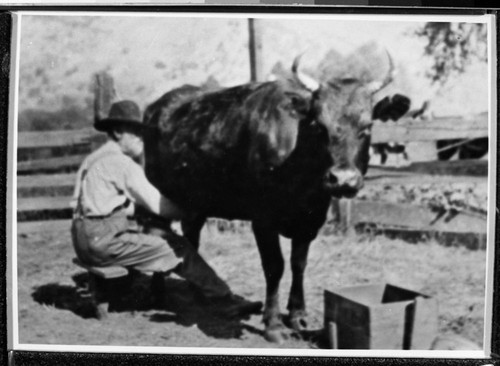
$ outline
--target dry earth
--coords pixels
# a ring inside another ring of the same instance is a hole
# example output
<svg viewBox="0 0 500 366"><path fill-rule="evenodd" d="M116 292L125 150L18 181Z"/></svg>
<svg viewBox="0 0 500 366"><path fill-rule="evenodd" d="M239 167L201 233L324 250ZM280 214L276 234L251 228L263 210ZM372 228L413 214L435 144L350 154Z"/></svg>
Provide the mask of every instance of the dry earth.
<svg viewBox="0 0 500 366"><path fill-rule="evenodd" d="M18 234L18 291L19 343L25 344L155 346L264 348L279 347L265 341L262 336L263 325L259 314L247 319L224 319L215 315L212 310L194 302L193 294L182 280L173 278L168 280L171 290L165 309L137 308L127 311L111 313L107 319L99 321L89 316L88 307L78 291L87 276L70 262L73 255L68 227L60 226L58 230ZM415 290L436 298L439 303L439 333L443 335L458 334L482 346L484 318L483 319L486 252L473 251L460 247L444 247L432 241L410 244L400 240L392 240L382 236L371 237L360 235L349 237L328 234L325 230L316 240L311 248L305 282L311 336L304 339L290 339L279 348L324 348L323 339L313 336L323 328L323 291L351 285L386 282ZM259 255L252 235L247 225L235 225L222 231L213 224L203 230L202 253L236 293L253 300L263 300L265 289ZM291 280L288 263L282 284L281 301L284 310ZM138 301L145 296L144 280L138 279L130 298ZM289 257L290 243L284 242L282 246L285 256Z"/></svg>

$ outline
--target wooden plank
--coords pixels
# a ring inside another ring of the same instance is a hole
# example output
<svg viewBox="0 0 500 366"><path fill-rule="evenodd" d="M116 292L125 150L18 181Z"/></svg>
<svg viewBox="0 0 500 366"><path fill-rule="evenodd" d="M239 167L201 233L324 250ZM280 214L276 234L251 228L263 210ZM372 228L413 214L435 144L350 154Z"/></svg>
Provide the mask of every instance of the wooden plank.
<svg viewBox="0 0 500 366"><path fill-rule="evenodd" d="M396 122L387 122L375 121L372 131L372 143L381 143L395 141L399 142L422 141L434 141L448 139L464 139L488 137L488 117L487 113L482 113L472 118L448 117L436 118L432 120L425 120L403 119Z"/></svg>
<svg viewBox="0 0 500 366"><path fill-rule="evenodd" d="M378 143L394 141L402 142L417 141L434 141L444 139L451 139L488 137L488 118L487 114L480 114L472 118L465 119L458 116L454 117L446 117L436 118L432 120L423 120L403 119L396 122L384 122L376 121L373 127L372 134L372 143ZM76 130L40 131L18 132L18 149L61 147L71 145L85 144L95 142L101 142L106 139L106 135L91 128ZM255 78L259 76L257 70Z"/></svg>
<svg viewBox="0 0 500 366"><path fill-rule="evenodd" d="M463 212L454 216L447 214L440 216L437 212L432 212L429 208L410 204L402 204L372 201L351 200L350 219L351 226L360 223L368 223L385 227L414 229L437 232L468 233L486 234L486 218L479 215L475 215Z"/></svg>
<svg viewBox="0 0 500 366"><path fill-rule="evenodd" d="M17 169L18 173L25 174L38 172L38 173L42 172L46 173L49 172L76 171L83 161L87 155L72 155L74 156L69 156L53 158L49 158L41 160L37 160L21 162L17 162Z"/></svg>
<svg viewBox="0 0 500 366"><path fill-rule="evenodd" d="M415 243L427 240L432 239L441 244L447 246L462 246L472 250L485 250L487 246L487 235L484 233L465 233L443 232L422 229L408 228L403 227L399 228L378 226L376 230L373 230L373 227L368 229L368 233L379 233L391 238L400 239L410 243ZM357 232L366 232L366 226L361 224L356 227Z"/></svg>
<svg viewBox="0 0 500 366"><path fill-rule="evenodd" d="M398 204L374 201L348 200L340 200L340 213L350 212L351 216L347 221L352 225L345 232L354 231L375 234L383 234L390 237L397 238L410 242L418 242L426 238L432 238L442 245L451 246L461 245L472 250L485 249L487 244L486 226L486 216L463 212L453 215L447 213L441 216L425 207L408 204ZM350 205L350 211L346 210L345 205Z"/></svg>
<svg viewBox="0 0 500 366"><path fill-rule="evenodd" d="M41 197L45 196L49 197L64 196L68 196L72 194L74 189L76 174L74 173L68 173L70 174L24 175L17 176L17 192L18 198L37 197Z"/></svg>
<svg viewBox="0 0 500 366"><path fill-rule="evenodd" d="M88 144L96 140L101 140L106 138L105 134L99 132L92 128L85 128L87 129L74 130L40 131L18 132L18 148L23 149L44 148L69 146L73 145Z"/></svg>
<svg viewBox="0 0 500 366"><path fill-rule="evenodd" d="M412 173L405 175L386 175L382 174L378 175L373 175L365 177L365 187L368 187L384 185L414 185L431 184L436 185L443 184L443 185L455 183L458 181L462 183L477 184L487 183L487 177L475 176L445 175L416 174Z"/></svg>
<svg viewBox="0 0 500 366"><path fill-rule="evenodd" d="M72 186L75 184L76 174L74 173L66 173L64 174L46 174L25 176L22 175L17 177L17 188L28 188L42 186Z"/></svg>
<svg viewBox="0 0 500 366"><path fill-rule="evenodd" d="M17 222L17 234L20 236L28 236L32 234L48 232L64 232L69 233L71 228L71 219L65 218L67 219L51 219L47 220L31 221Z"/></svg>
<svg viewBox="0 0 500 366"><path fill-rule="evenodd" d="M63 209L55 209L27 211L19 211L17 214L17 221L20 222L37 221L55 220L70 219L72 216L72 209L68 207L69 208Z"/></svg>
<svg viewBox="0 0 500 366"><path fill-rule="evenodd" d="M458 175L462 176L466 175L471 176L479 176L488 177L488 168L489 164L488 160L471 159L469 160L441 161L419 162L412 163L411 165L401 169L404 171L409 171L421 174L446 175Z"/></svg>
<svg viewBox="0 0 500 366"><path fill-rule="evenodd" d="M412 331L409 338L410 343L408 349L417 350L427 350L431 349L431 345L439 331L438 326L438 301L434 298L422 296L415 297L413 322L412 327Z"/></svg>
<svg viewBox="0 0 500 366"><path fill-rule="evenodd" d="M69 204L72 197L34 197L32 198L21 198L17 200L17 218L18 222L47 220L54 219L54 220L61 219L68 219L72 217L73 211Z"/></svg>
<svg viewBox="0 0 500 366"><path fill-rule="evenodd" d="M23 198L17 200L17 212L31 211L54 210L65 210L70 208L69 204L72 198L68 196L62 197L43 197Z"/></svg>
<svg viewBox="0 0 500 366"><path fill-rule="evenodd" d="M488 167L489 163L488 160L476 159L472 159L468 160L440 161L415 162L405 167L377 167L376 170L371 168L367 171L369 176L373 172L384 172L384 174L398 174L409 173L433 175L446 175L465 176L488 177Z"/></svg>
<svg viewBox="0 0 500 366"><path fill-rule="evenodd" d="M69 232L71 225L71 220L67 219L60 219L56 220L49 220L33 221L17 222L17 234L20 236L27 236L31 234L47 232Z"/></svg>

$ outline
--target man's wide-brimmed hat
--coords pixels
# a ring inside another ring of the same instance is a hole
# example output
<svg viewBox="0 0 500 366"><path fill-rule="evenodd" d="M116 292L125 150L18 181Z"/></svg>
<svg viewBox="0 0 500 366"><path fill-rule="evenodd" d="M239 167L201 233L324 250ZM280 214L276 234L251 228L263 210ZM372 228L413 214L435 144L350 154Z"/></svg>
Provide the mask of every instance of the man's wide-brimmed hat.
<svg viewBox="0 0 500 366"><path fill-rule="evenodd" d="M108 117L98 120L94 124L95 129L99 131L107 132L113 127L118 126L116 125L128 126L138 130L142 130L144 126L142 122L142 115L139 107L135 102L128 100L123 100L112 104L109 112Z"/></svg>

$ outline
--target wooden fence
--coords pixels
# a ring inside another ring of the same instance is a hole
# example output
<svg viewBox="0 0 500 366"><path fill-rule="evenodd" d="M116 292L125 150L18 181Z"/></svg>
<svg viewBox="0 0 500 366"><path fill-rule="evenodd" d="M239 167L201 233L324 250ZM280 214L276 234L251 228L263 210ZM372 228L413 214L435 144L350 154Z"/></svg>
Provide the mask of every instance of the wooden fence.
<svg viewBox="0 0 500 366"><path fill-rule="evenodd" d="M68 220L71 216L70 201L74 185L76 171L86 155L105 141L105 136L89 128L75 131L21 132L18 137L17 188L17 204L18 228L21 232L57 226L58 220ZM455 242L461 238L471 247L485 247L486 216L459 213L452 218L441 217L427 208L409 204L362 201L356 199L339 201L336 213L341 226L346 230L359 227L385 231L419 235L423 233L446 237L452 237ZM376 123L372 132L372 139L374 143L394 141L434 141L440 139L477 138L488 136L488 123L486 114L482 114L470 119L455 117L443 118L426 121L402 120L397 123ZM484 182L488 173L488 163L485 159L472 161L435 161L415 163L405 168L370 168L367 178L367 185L415 183L424 180L435 182L467 181L476 180ZM46 220L53 220L45 225Z"/></svg>
<svg viewBox="0 0 500 366"><path fill-rule="evenodd" d="M470 118L463 118L459 116L438 117L430 120L417 120L409 118L402 119L395 122L384 122L376 121L372 133L372 143L377 143L393 141L403 142L422 141L433 141L449 139L470 139L475 138L488 137L488 113L482 113Z"/></svg>

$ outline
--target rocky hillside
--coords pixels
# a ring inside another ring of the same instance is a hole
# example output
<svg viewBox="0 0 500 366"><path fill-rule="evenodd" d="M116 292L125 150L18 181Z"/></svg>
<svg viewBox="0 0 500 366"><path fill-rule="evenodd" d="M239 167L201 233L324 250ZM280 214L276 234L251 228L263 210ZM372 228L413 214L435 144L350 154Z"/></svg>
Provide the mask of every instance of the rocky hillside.
<svg viewBox="0 0 500 366"><path fill-rule="evenodd" d="M249 81L248 23L245 17L165 17L154 13L105 16L87 15L53 16L30 15L22 17L21 36L19 106L20 113L19 126L21 130L42 129L77 128L90 125L92 117L92 93L91 82L93 73L106 69L114 78L119 97L134 99L143 107L171 88L187 83L200 84L212 78L225 87ZM383 49L388 47L395 60L399 76L389 92L403 92L411 95L416 104L426 99L432 99L435 114L468 114L487 110L487 70L485 64L472 65L471 72L451 82L447 89L438 90L423 76L428 61L423 58L423 41L411 35L414 29L422 24L414 22L348 21L332 20L319 17L315 19L262 18L263 62L265 73L269 75L279 62L286 71L295 56L305 51L302 67L320 78L329 72L352 73L377 78L387 70L387 61Z"/></svg>

